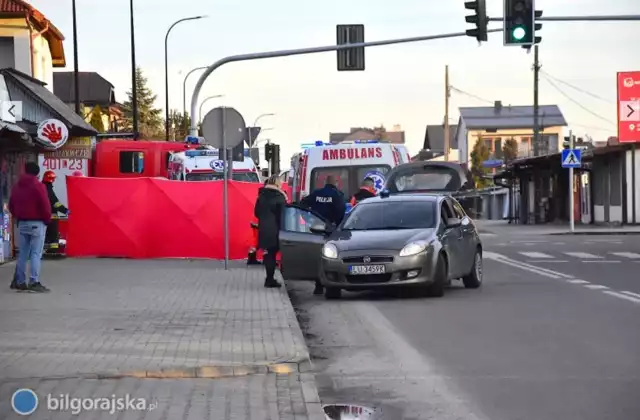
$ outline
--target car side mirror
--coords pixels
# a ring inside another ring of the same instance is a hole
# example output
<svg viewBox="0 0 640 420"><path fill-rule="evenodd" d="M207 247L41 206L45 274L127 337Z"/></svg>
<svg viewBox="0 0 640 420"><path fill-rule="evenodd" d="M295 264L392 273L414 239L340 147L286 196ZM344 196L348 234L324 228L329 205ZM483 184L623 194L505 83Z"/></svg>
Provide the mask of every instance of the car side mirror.
<svg viewBox="0 0 640 420"><path fill-rule="evenodd" d="M329 231L325 223L314 223L310 228L310 232L318 234L325 234L329 233Z"/></svg>
<svg viewBox="0 0 640 420"><path fill-rule="evenodd" d="M462 225L462 220L458 218L448 218L446 224L447 228L454 228L458 227Z"/></svg>

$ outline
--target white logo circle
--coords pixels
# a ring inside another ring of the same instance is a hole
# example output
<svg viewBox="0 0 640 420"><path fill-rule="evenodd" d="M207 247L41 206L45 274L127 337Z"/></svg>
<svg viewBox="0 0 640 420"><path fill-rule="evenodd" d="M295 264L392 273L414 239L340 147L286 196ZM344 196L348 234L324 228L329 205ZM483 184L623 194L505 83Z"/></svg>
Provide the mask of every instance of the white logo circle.
<svg viewBox="0 0 640 420"><path fill-rule="evenodd" d="M224 161L220 160L212 160L210 163L210 167L214 170L218 172L220 172L224 170Z"/></svg>
<svg viewBox="0 0 640 420"><path fill-rule="evenodd" d="M369 178L373 180L374 182L374 187L377 192L381 192L384 187L385 182L385 178L384 175L379 172L371 172L366 174L364 178Z"/></svg>

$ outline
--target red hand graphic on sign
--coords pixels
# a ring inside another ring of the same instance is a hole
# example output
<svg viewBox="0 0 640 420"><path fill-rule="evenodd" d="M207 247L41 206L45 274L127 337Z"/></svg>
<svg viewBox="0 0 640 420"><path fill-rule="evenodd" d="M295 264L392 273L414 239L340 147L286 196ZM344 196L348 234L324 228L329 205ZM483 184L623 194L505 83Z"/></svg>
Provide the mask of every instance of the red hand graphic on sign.
<svg viewBox="0 0 640 420"><path fill-rule="evenodd" d="M53 123L50 123L45 125L42 131L42 136L47 139L54 144L58 142L62 139L62 130L60 127L56 127Z"/></svg>

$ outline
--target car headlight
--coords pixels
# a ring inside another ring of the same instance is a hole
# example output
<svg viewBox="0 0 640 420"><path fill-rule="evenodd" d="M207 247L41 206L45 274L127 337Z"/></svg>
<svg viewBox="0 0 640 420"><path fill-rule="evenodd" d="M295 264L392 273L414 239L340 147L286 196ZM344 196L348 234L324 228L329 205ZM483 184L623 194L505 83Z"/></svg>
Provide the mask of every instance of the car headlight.
<svg viewBox="0 0 640 420"><path fill-rule="evenodd" d="M322 251L322 255L326 258L331 259L337 259L338 257L338 251L336 246L332 244L325 244L323 247Z"/></svg>
<svg viewBox="0 0 640 420"><path fill-rule="evenodd" d="M416 241L418 242L413 242L406 245L400 252L399 256L412 256L422 252L429 246L427 242L421 241Z"/></svg>

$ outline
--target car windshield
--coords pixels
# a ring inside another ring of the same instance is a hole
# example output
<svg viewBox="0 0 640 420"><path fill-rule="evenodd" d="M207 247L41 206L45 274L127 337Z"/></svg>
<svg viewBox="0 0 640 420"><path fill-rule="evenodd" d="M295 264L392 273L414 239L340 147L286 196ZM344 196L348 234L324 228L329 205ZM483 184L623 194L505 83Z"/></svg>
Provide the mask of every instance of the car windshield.
<svg viewBox="0 0 640 420"><path fill-rule="evenodd" d="M458 191L461 187L461 183L460 176L457 171L451 168L439 166L423 166L400 173L392 179L390 181L389 189L393 192L424 191Z"/></svg>
<svg viewBox="0 0 640 420"><path fill-rule="evenodd" d="M210 181L223 180L224 176L222 173L216 173L193 173L187 174L186 181ZM232 176L232 180L235 181L252 182L256 183L260 182L259 178L257 174L252 172L234 172Z"/></svg>
<svg viewBox="0 0 640 420"><path fill-rule="evenodd" d="M430 201L381 202L368 203L364 202L356 206L346 219L341 229L346 231L361 230L384 230L407 229L422 229L433 228L435 224L436 207L434 202Z"/></svg>

